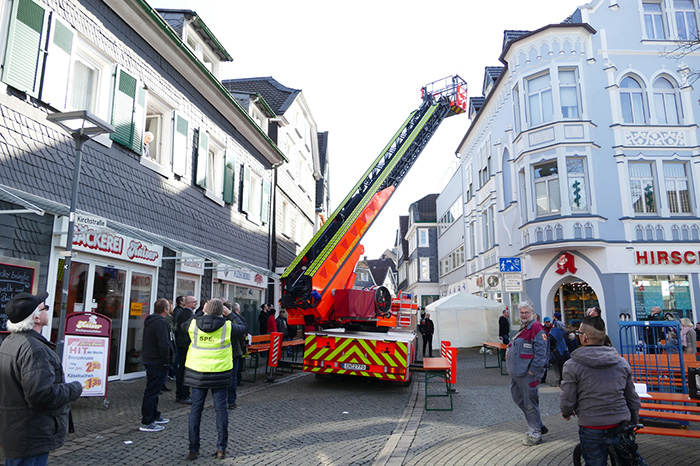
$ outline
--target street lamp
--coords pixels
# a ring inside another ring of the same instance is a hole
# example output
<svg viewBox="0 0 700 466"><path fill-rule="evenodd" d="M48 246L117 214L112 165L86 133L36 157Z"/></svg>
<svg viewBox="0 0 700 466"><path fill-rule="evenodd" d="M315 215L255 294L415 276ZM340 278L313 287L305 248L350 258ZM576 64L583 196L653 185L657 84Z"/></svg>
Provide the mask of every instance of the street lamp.
<svg viewBox="0 0 700 466"><path fill-rule="evenodd" d="M115 131L115 127L85 110L66 112L56 112L47 116L47 120L56 124L73 137L75 145L75 162L66 246L62 288L57 345L58 356L62 359L63 353L69 282L72 259L72 249L75 217L81 167L82 151L83 144L88 140L105 133L111 133Z"/></svg>

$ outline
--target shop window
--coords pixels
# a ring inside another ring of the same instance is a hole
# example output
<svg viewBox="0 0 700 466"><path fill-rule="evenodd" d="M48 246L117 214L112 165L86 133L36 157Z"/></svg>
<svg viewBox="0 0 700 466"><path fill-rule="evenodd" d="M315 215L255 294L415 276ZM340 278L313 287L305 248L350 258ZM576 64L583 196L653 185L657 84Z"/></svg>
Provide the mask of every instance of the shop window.
<svg viewBox="0 0 700 466"><path fill-rule="evenodd" d="M685 163L671 162L666 162L663 165L667 196L670 212L674 214L681 213L691 213L689 185L689 181L687 173L687 166Z"/></svg>
<svg viewBox="0 0 700 466"><path fill-rule="evenodd" d="M655 186L651 162L633 162L629 164L630 181L633 210L636 213L657 213L655 194Z"/></svg>
<svg viewBox="0 0 700 466"><path fill-rule="evenodd" d="M556 159L548 162L543 163L533 166L534 181L537 211L537 215L543 215L556 214L560 212L560 204L559 182L557 162Z"/></svg>
<svg viewBox="0 0 700 466"><path fill-rule="evenodd" d="M564 118L580 118L579 103L579 95L577 71L576 69L559 69L559 78L560 96L562 116Z"/></svg>
<svg viewBox="0 0 700 466"><path fill-rule="evenodd" d="M663 77L659 77L654 81L653 88L653 94L656 120L657 124L666 125L679 125L679 119L677 91L677 87L667 78Z"/></svg>
<svg viewBox="0 0 700 466"><path fill-rule="evenodd" d="M688 276L684 275L638 275L633 277L634 301L637 320L646 320L650 314L650 309L655 306L661 307L666 315L672 314L675 319L686 317L693 319L692 312L690 290Z"/></svg>
<svg viewBox="0 0 700 466"><path fill-rule="evenodd" d="M623 122L627 124L646 124L646 106L644 90L638 79L627 75L620 83L620 99Z"/></svg>
<svg viewBox="0 0 700 466"><path fill-rule="evenodd" d="M567 326L571 326L576 327L584 316L586 309L599 305L598 299L594 290L586 282L573 282L569 283L564 283L559 289L554 298L554 310L562 313L563 319Z"/></svg>
<svg viewBox="0 0 700 466"><path fill-rule="evenodd" d="M577 222L573 225L574 237L576 239L581 239L582 237L582 227L581 223Z"/></svg>
<svg viewBox="0 0 700 466"><path fill-rule="evenodd" d="M568 188L570 205L572 211L588 211L588 193L586 173L586 159L577 157L567 157L566 161L567 171Z"/></svg>
<svg viewBox="0 0 700 466"><path fill-rule="evenodd" d="M657 225L655 229L656 235L656 241L663 241L665 236L663 227L661 225Z"/></svg>
<svg viewBox="0 0 700 466"><path fill-rule="evenodd" d="M643 4L644 19L646 38L651 39L665 39L667 29L661 0L657 0L655 1L644 1Z"/></svg>
<svg viewBox="0 0 700 466"><path fill-rule="evenodd" d="M593 227L592 223L588 222L586 222L585 227L585 238L588 239L592 239L593 237Z"/></svg>
<svg viewBox="0 0 700 466"><path fill-rule="evenodd" d="M529 123L530 127L536 126L546 122L552 121L553 117L553 109L552 92L549 72L526 80L527 88L527 99Z"/></svg>

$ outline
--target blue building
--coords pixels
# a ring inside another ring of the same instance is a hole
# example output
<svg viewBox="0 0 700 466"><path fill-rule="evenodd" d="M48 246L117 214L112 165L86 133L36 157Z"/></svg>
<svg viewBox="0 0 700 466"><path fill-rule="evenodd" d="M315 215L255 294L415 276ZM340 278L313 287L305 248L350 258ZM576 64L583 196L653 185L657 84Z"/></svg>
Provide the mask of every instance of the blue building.
<svg viewBox="0 0 700 466"><path fill-rule="evenodd" d="M575 325L589 306L600 305L614 341L619 314L629 314L632 319L646 319L652 306L660 306L668 313L697 321L700 296L700 223L698 217L700 162L698 119L700 92L693 86L692 74L700 68L697 51L681 57L665 53L698 36L698 0L595 0L577 9L567 20L532 31L505 31L500 60L503 66L486 68L482 96L470 99L471 125L458 147L462 189L466 259L462 275L442 273L452 284L464 279L468 291L498 299L512 306L524 298L532 301L543 317L561 311L567 323ZM498 271L499 258L520 257L522 265L522 291ZM452 193L439 202L438 218L442 218L458 196ZM441 262L450 251L440 249Z"/></svg>

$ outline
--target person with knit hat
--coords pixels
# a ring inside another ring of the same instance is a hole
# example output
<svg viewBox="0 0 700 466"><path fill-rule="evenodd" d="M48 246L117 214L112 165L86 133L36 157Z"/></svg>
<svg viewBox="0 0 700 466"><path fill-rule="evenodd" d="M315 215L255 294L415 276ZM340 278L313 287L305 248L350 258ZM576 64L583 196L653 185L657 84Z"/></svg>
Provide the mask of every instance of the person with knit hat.
<svg viewBox="0 0 700 466"><path fill-rule="evenodd" d="M0 346L0 440L5 456L5 466L13 466L19 464L46 465L49 452L62 446L66 440L70 407L69 402L78 399L83 388L79 381L65 383L61 362L54 350L55 346L41 335L41 329L49 323L48 308L44 303L49 294L44 291L37 294L19 293L8 302L4 311L8 318L7 327L11 333Z"/></svg>
<svg viewBox="0 0 700 466"><path fill-rule="evenodd" d="M565 325L562 321L562 317L561 312L556 311L558 312L554 312L553 317L553 324L551 324L555 327L558 327L564 330L566 329Z"/></svg>

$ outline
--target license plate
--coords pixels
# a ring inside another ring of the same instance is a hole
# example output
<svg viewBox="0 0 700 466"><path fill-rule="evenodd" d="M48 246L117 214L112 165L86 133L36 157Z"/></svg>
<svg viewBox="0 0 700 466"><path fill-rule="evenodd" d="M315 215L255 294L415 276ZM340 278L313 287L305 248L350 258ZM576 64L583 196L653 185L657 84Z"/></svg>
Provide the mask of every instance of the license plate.
<svg viewBox="0 0 700 466"><path fill-rule="evenodd" d="M344 369L349 370L358 371L362 371L367 370L367 365L363 364L348 363L344 363L343 366Z"/></svg>

